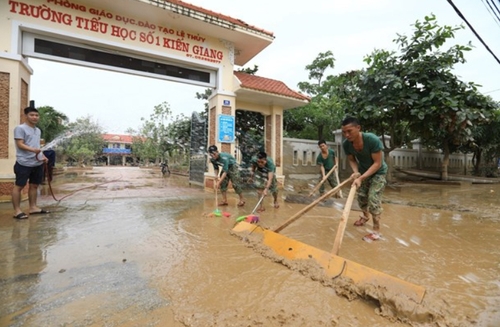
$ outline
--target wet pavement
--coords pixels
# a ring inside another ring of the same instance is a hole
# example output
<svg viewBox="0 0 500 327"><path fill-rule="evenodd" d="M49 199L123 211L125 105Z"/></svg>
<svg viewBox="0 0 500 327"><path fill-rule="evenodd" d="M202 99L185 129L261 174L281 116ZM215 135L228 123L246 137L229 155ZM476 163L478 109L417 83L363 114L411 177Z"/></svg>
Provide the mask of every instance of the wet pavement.
<svg viewBox="0 0 500 327"><path fill-rule="evenodd" d="M52 198L47 185L42 186L39 205L52 211L47 215L32 215L26 220L14 220L10 203L0 203L0 326L364 326L500 326L500 215L500 184L488 185L403 183L386 188L382 226L383 240L371 243L360 240L370 227L355 228L352 224L360 212L351 211L340 252L343 257L426 288L424 315L414 321L402 319L383 311L376 302L360 298L349 299L306 274L293 270L262 256L230 233L237 217L250 214L257 201L256 195L248 190L246 207L236 207L237 195L229 193L229 206L220 208L231 217L214 217L215 195L189 184L186 177L174 175L163 179L158 170L123 167L95 167L91 170L71 171L55 176L52 186L57 202ZM317 206L280 233L326 251L331 250L342 211L338 206ZM280 201L281 208L273 209L270 197L260 218L262 227L277 226L303 208L305 204ZM292 185L287 185L280 197L295 193Z"/></svg>

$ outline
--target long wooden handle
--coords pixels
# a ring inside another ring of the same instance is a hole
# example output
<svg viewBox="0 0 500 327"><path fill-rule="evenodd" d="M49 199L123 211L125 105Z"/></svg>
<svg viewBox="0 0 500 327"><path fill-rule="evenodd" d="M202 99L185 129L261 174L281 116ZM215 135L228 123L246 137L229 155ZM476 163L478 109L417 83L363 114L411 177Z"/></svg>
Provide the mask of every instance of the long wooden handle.
<svg viewBox="0 0 500 327"><path fill-rule="evenodd" d="M338 172L338 169L336 169L335 174L336 180L338 185L340 182L339 176ZM341 198L343 198L343 194L341 189L339 192L340 199Z"/></svg>
<svg viewBox="0 0 500 327"><path fill-rule="evenodd" d="M251 213L252 216L253 214L254 216L255 212L262 201L264 199L265 195L262 195L256 205Z"/></svg>
<svg viewBox="0 0 500 327"><path fill-rule="evenodd" d="M318 189L327 179L337 168L337 165L334 165L330 171L325 176L315 187L310 193L309 196L310 198Z"/></svg>
<svg viewBox="0 0 500 327"><path fill-rule="evenodd" d="M214 179L215 198L215 206L217 210L218 208L218 188L216 186L217 181L218 180ZM219 168L219 173L217 175L217 179L220 178L221 172L222 174L222 170L223 169Z"/></svg>
<svg viewBox="0 0 500 327"><path fill-rule="evenodd" d="M356 185L352 184L342 215L334 242L333 249L331 254L338 255L346 226L347 220L348 220L351 208L357 189Z"/></svg>
<svg viewBox="0 0 500 327"><path fill-rule="evenodd" d="M333 195L338 192L341 188L342 187L353 180L352 176L350 178L346 180L320 197L304 208L298 212L286 221L284 223L273 230L274 232L278 233L290 224L299 218L323 200Z"/></svg>

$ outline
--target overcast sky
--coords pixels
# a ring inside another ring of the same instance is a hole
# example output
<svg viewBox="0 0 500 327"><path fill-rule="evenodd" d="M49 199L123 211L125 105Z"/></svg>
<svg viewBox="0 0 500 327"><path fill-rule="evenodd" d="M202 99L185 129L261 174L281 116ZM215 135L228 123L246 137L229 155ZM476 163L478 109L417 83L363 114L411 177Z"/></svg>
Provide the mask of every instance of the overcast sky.
<svg viewBox="0 0 500 327"><path fill-rule="evenodd" d="M289 2L261 0L243 3L232 0L187 0L187 2L240 19L251 25L273 32L276 38L273 43L244 67L260 66L257 75L284 81L291 89L298 90L297 84L308 79L305 66L311 63L320 52L332 51L336 60L336 68L329 74L336 74L365 67L363 57L376 49L397 50L393 42L397 33L411 35L413 23L432 13L436 15L440 25L466 25L446 0L312 0L301 2ZM138 128L141 124L140 117L148 118L157 104L167 101L175 114L183 113L188 116L194 111L203 111L203 101L195 99L195 92L204 92L203 88L176 83L39 60L30 58L29 61L34 70L31 87L31 99L36 100L36 106L51 106L67 115L71 121L89 115L109 133L122 133L128 128ZM465 44L471 41L475 48L466 54L467 63L456 68L456 73L465 81L471 81L483 85L480 91L500 101L500 65L467 27L457 34L453 44ZM456 5L495 54L500 59L500 23L487 8L487 0L453 0ZM495 5L500 9L500 2L494 0Z"/></svg>

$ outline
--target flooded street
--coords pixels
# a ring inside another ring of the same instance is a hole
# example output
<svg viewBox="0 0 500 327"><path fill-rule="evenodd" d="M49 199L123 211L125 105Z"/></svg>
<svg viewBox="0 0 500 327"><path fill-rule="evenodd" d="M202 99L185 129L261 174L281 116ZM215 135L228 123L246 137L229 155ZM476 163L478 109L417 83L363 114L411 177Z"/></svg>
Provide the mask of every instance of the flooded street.
<svg viewBox="0 0 500 327"><path fill-rule="evenodd" d="M401 321L381 310L376 302L360 298L349 299L311 277L264 257L231 233L236 217L250 214L258 200L253 192L247 192L245 207L237 207L237 195L228 193L229 206L219 208L231 217L214 217L210 215L215 209L215 195L188 184L187 177L174 175L162 179L157 169L95 167L91 170L70 172L56 176L52 186L58 202L53 199L47 185L43 186L39 200L40 206L51 211L49 215L32 215L26 220L14 220L11 203L0 203L0 326L293 326L500 326L500 184L488 185L402 183L386 189L382 222L383 240L371 243L360 240L370 227L353 227L359 213L352 209L340 252L342 257L426 288L422 312L413 320ZM342 210L337 206L317 206L280 233L325 251L331 251ZM281 201L279 209L272 209L271 198L266 198L266 210L260 216L262 226L271 228L282 223L306 205Z"/></svg>

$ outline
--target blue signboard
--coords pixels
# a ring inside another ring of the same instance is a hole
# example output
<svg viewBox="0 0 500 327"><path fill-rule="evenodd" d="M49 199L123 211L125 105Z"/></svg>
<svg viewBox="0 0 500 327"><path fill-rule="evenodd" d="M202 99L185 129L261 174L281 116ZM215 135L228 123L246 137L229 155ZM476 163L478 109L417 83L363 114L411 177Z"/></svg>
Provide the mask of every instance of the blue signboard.
<svg viewBox="0 0 500 327"><path fill-rule="evenodd" d="M230 100L223 100L223 105L225 106L229 106L230 104Z"/></svg>
<svg viewBox="0 0 500 327"><path fill-rule="evenodd" d="M219 131L218 136L218 142L225 143L230 143L234 142L235 138L235 118L234 116L226 115L219 115L218 126Z"/></svg>

